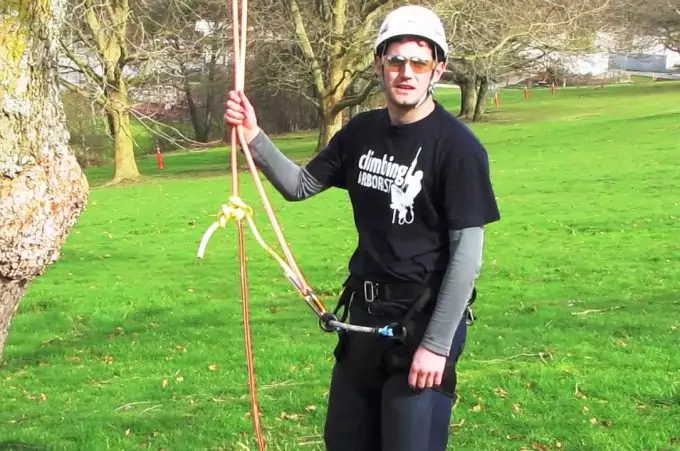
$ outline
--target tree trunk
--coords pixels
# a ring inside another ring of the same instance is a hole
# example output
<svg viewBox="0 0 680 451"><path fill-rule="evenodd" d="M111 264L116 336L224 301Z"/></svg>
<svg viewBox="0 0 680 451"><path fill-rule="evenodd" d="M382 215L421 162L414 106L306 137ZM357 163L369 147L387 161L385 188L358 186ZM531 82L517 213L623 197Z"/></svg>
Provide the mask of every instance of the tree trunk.
<svg viewBox="0 0 680 451"><path fill-rule="evenodd" d="M334 113L332 107L322 109L321 114L321 125L317 145L316 152L319 152L327 146L331 139L341 128L343 124L343 112ZM331 104L334 105L338 102Z"/></svg>
<svg viewBox="0 0 680 451"><path fill-rule="evenodd" d="M484 76L480 77L475 108L474 110L473 121L480 121L484 113L484 108L486 96L489 87L488 78Z"/></svg>
<svg viewBox="0 0 680 451"><path fill-rule="evenodd" d="M474 77L466 77L460 86L461 88L461 108L459 116L465 119L471 119L474 113L476 102L476 85Z"/></svg>
<svg viewBox="0 0 680 451"><path fill-rule="evenodd" d="M110 92L108 97L109 101L107 108L107 114L111 116L111 121L115 130L114 139L115 167L114 177L111 183L117 183L125 181L133 181L138 179L140 174L135 160L134 147L130 123L129 107L129 103L125 87L119 90Z"/></svg>
<svg viewBox="0 0 680 451"><path fill-rule="evenodd" d="M193 94L189 80L188 75L184 75L184 91L189 111L190 117L194 130L195 139L200 142L208 142L205 136L203 124L200 119L198 114L198 110L194 101Z"/></svg>
<svg viewBox="0 0 680 451"><path fill-rule="evenodd" d="M58 88L56 70L57 64L58 34L66 4L65 0L29 0L22 2L11 2L5 14L0 15L0 76L3 82L0 86L0 359L1 362L10 326L21 299L31 281L42 274L48 265L58 259L61 247L86 205L88 196L88 183L74 155L68 147L69 136L65 124L65 118Z"/></svg>
<svg viewBox="0 0 680 451"><path fill-rule="evenodd" d="M205 142L210 140L212 133L212 127L213 113L215 102L218 100L214 93L215 91L215 86L217 59L217 53L213 51L208 68L208 80L206 94L206 103L203 129Z"/></svg>

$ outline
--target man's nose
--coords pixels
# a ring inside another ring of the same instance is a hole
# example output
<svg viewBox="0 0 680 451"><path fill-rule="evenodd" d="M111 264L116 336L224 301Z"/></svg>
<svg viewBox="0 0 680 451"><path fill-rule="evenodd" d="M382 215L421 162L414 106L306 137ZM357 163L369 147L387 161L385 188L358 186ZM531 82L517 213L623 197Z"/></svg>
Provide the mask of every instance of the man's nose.
<svg viewBox="0 0 680 451"><path fill-rule="evenodd" d="M406 62L403 67L402 74L404 76L410 78L412 78L414 74L410 61L406 61Z"/></svg>

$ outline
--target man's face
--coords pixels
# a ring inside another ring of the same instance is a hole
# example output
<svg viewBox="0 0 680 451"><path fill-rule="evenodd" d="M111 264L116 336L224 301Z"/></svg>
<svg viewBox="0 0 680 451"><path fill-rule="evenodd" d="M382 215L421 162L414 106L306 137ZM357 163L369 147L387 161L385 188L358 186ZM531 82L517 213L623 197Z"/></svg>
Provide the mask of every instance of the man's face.
<svg viewBox="0 0 680 451"><path fill-rule="evenodd" d="M424 41L414 39L401 42L394 42L387 47L383 57L376 60L376 70L378 77L384 77L387 101L395 106L408 108L416 105L426 93L431 82L437 82L440 78L444 68L444 63L435 64L432 48Z"/></svg>

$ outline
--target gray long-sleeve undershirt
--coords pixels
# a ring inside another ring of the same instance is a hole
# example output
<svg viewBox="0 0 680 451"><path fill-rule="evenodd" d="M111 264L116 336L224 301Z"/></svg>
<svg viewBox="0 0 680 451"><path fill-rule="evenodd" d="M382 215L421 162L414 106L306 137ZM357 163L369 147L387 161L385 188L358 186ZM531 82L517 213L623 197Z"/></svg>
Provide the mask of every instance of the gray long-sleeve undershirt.
<svg viewBox="0 0 680 451"><path fill-rule="evenodd" d="M450 230L449 235L451 257L442 282L433 314L421 344L430 351L442 355L448 356L453 337L463 317L481 265L484 231L481 226L459 230ZM270 182L287 201L298 201L306 199L328 188L319 183L304 167L299 166L288 158L275 146L264 132L260 131L249 144L254 160Z"/></svg>
<svg viewBox="0 0 680 451"><path fill-rule="evenodd" d="M270 182L287 201L300 201L319 193L327 188L321 184L304 168L299 166L288 158L275 146L264 132L260 131L249 144L254 160Z"/></svg>

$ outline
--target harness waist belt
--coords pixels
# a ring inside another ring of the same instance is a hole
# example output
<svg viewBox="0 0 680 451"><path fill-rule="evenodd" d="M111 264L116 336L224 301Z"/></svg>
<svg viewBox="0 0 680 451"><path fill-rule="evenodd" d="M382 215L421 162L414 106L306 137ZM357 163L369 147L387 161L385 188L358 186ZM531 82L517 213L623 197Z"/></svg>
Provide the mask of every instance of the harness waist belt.
<svg viewBox="0 0 680 451"><path fill-rule="evenodd" d="M347 279L346 285L355 290L363 296L363 300L367 303L371 303L375 301L386 302L396 301L415 300L428 286L436 293L443 277L443 273L432 273L426 282L421 283L415 282L378 282L362 278L352 275Z"/></svg>

